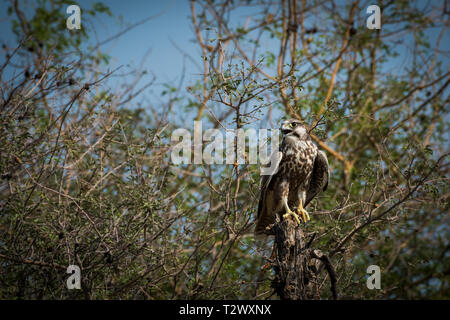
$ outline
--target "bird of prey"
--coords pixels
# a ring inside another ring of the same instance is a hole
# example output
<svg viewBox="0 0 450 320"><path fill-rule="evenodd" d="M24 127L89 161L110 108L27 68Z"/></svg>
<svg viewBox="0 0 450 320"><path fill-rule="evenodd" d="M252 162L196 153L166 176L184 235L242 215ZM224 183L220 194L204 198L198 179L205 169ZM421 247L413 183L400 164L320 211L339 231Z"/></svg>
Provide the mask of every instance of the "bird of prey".
<svg viewBox="0 0 450 320"><path fill-rule="evenodd" d="M305 209L312 199L322 191L325 191L328 185L329 175L329 169L327 157L324 152L320 151L312 141L308 131L301 121L294 119L284 120L281 126L281 132L283 137L277 159L272 159L275 163L275 169L271 175L263 175L261 182L261 191L258 209L257 222L255 229L255 235L265 234L266 229L269 225L274 223L276 214L283 214L283 219L292 216L300 225L300 219L304 222L310 220L309 214Z"/></svg>

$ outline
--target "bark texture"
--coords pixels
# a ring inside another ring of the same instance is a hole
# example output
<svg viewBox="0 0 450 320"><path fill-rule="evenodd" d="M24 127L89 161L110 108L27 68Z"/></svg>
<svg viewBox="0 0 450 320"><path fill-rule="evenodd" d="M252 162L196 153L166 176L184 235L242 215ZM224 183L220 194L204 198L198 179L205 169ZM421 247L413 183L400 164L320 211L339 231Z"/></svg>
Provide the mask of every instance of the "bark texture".
<svg viewBox="0 0 450 320"><path fill-rule="evenodd" d="M333 298L337 300L336 285L336 275L333 267L327 256L320 251L310 248L311 244L314 239L313 234L307 243L305 234L301 226L299 226L291 219L279 219L277 216L277 220L273 225L270 231L275 235L275 256L273 266L275 273L275 277L272 283L276 294L283 300L299 300L320 299L320 296L317 284L317 277L323 266L328 273L331 284L330 286Z"/></svg>

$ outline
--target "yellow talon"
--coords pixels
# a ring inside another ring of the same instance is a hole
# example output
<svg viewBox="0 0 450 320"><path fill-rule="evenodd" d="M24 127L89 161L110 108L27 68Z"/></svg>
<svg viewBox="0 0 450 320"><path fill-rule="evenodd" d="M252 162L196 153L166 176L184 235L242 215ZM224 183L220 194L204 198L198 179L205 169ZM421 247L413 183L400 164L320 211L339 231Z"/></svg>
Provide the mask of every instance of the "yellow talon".
<svg viewBox="0 0 450 320"><path fill-rule="evenodd" d="M310 217L308 213L303 207L303 204L300 200L300 204L297 210L298 215L301 215L303 222L305 222L305 223L310 220Z"/></svg>
<svg viewBox="0 0 450 320"><path fill-rule="evenodd" d="M283 218L286 218L291 215L292 215L300 226L301 222L297 214L294 212L290 210L288 210L286 214L283 215Z"/></svg>

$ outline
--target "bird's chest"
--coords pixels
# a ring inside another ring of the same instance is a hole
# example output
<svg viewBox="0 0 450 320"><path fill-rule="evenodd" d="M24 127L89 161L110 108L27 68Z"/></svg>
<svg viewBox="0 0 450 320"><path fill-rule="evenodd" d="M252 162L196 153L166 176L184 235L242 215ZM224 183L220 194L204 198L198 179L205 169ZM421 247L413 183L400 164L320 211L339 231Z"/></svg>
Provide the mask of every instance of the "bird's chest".
<svg viewBox="0 0 450 320"><path fill-rule="evenodd" d="M296 190L300 188L305 189L308 187L310 178L317 153L317 148L311 141L302 141L294 145L286 144L281 149L283 156L280 166L280 173L289 179L289 187L292 191L294 189Z"/></svg>

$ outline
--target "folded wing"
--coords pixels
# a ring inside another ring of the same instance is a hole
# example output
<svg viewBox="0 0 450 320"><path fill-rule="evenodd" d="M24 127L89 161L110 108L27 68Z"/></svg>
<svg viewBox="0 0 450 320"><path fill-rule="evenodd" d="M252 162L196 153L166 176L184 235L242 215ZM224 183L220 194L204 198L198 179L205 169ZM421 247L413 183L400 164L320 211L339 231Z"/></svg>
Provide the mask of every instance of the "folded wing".
<svg viewBox="0 0 450 320"><path fill-rule="evenodd" d="M268 168L264 168L262 171L266 175L262 175L261 182L261 189L259 202L257 216L257 224L254 233L257 235L264 234L265 229L269 224L273 223L273 211L275 206L274 199L274 193L270 185L273 176L277 173L279 165L281 161L282 157L282 152L276 152L271 156L270 168L270 172Z"/></svg>
<svg viewBox="0 0 450 320"><path fill-rule="evenodd" d="M329 168L328 161L326 155L323 151L318 151L317 155L315 159L313 170L311 177L309 188L306 195L306 201L304 206L308 205L309 202L319 193L326 190L328 185L329 177Z"/></svg>

